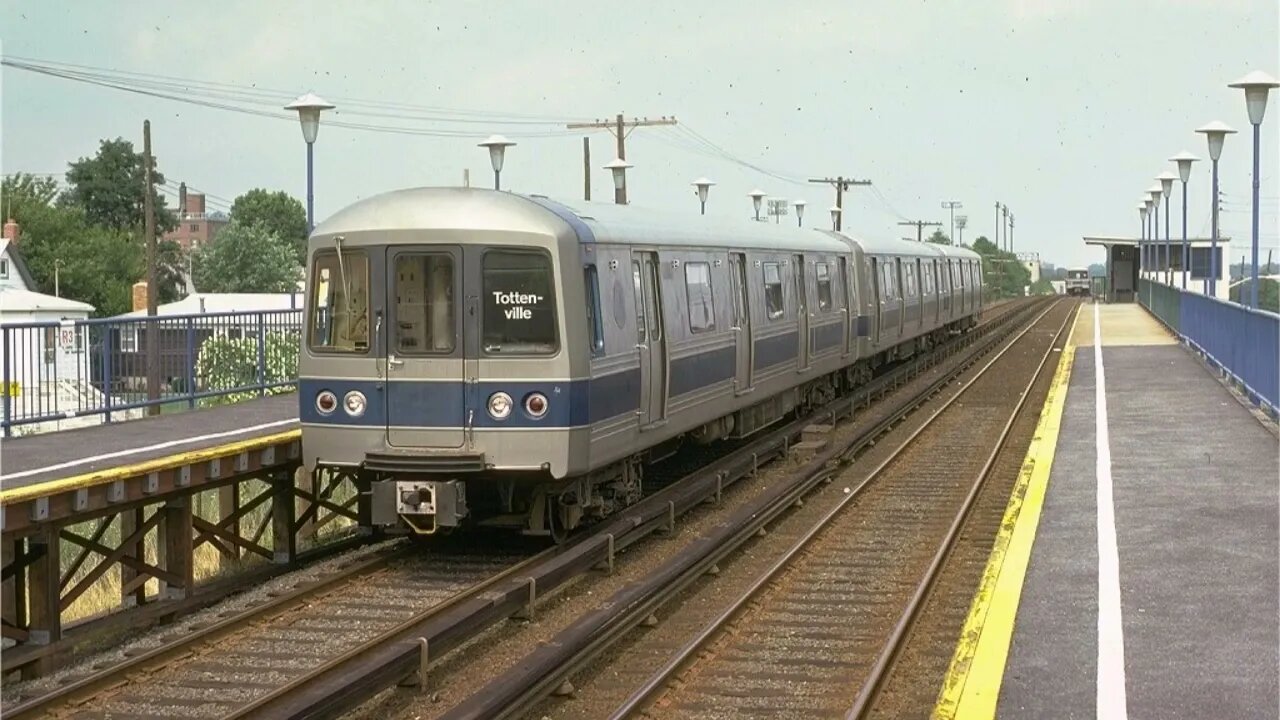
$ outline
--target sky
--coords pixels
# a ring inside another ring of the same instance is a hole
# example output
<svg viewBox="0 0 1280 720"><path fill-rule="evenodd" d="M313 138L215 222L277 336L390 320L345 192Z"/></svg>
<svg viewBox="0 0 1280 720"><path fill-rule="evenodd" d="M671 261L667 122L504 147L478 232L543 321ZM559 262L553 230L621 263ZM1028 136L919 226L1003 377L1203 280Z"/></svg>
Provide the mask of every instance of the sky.
<svg viewBox="0 0 1280 720"><path fill-rule="evenodd" d="M248 114L130 93L6 67L0 73L0 172L64 173L69 161L94 154L101 138L125 137L141 147L143 119L150 119L157 164L168 180L207 192L215 209L255 186L305 196L305 148L296 119L281 107L310 90L339 106L324 116L315 150L316 222L364 197L403 187L461 184L466 168L474 186L492 182L488 154L475 143L501 132L519 143L507 152L502 188L580 200L583 183L582 137L590 136L593 200L610 200L614 139L605 131L568 130L565 122L603 118L675 116L678 127L638 127L627 139L629 200L638 208L699 210L691 182L702 175L714 180L706 213L726 217L751 216L750 190L808 202L805 224L828 225L834 190L805 180L838 175L872 181L845 193L845 231L879 238L915 235L901 220L951 223L942 201L960 201L968 218L964 241L993 233L997 201L1015 214L1015 246L1060 266L1102 262L1103 251L1083 245L1083 235L1136 235L1141 226L1135 205L1180 149L1201 156L1189 184L1188 233L1208 236L1211 192L1205 140L1193 130L1214 119L1235 127L1220 164L1223 228L1237 260L1249 240L1251 139L1243 92L1226 84L1255 69L1280 76L1280 4L1273 0L894 0L814 0L790 5L719 1L575 4L550 2L123 2L7 0L0 7L0 56L181 79L173 95L210 101L209 83L220 83L218 102L266 114ZM1261 246L1280 249L1280 92L1273 92L1262 129ZM1175 194L1173 236L1180 236L1180 201ZM378 131L327 124L335 121L377 127Z"/></svg>

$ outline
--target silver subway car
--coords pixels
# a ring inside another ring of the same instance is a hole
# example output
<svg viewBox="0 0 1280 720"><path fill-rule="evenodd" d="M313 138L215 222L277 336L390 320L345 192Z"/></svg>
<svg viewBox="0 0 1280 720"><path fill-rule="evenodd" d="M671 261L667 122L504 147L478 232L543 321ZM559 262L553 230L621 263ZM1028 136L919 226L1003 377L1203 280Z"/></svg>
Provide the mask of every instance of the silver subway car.
<svg viewBox="0 0 1280 720"><path fill-rule="evenodd" d="M424 188L387 193L351 205L320 225L310 238L306 329L300 361L300 410L305 465L355 471L363 517L373 526L429 533L470 523L513 526L528 533L560 535L640 499L646 466L686 443L743 437L866 379L878 364L922 350L944 334L971 327L981 309L980 270L972 251L895 241L873 243L830 232L662 213L611 204L561 203L542 197L476 189Z"/></svg>

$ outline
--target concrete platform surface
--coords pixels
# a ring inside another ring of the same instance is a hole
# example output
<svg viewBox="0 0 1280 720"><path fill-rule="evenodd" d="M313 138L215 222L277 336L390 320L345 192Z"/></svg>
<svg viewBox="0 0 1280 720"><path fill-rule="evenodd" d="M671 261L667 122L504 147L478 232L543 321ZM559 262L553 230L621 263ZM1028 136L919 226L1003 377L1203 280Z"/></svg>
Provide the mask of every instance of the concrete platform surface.
<svg viewBox="0 0 1280 720"><path fill-rule="evenodd" d="M140 462L299 428L297 393L288 393L227 405L55 432L0 440L0 487L7 490Z"/></svg>
<svg viewBox="0 0 1280 720"><path fill-rule="evenodd" d="M1025 572L988 568L997 579L978 595L973 606L986 614L968 625L935 717L1066 718L1247 718L1280 716L1280 441L1274 428L1235 398L1185 347L1159 339L1166 332L1138 306L1083 306L1067 351L1074 355L1041 504L1029 492L1013 523L1024 533ZM1016 556L1020 540L1013 539L1008 555Z"/></svg>

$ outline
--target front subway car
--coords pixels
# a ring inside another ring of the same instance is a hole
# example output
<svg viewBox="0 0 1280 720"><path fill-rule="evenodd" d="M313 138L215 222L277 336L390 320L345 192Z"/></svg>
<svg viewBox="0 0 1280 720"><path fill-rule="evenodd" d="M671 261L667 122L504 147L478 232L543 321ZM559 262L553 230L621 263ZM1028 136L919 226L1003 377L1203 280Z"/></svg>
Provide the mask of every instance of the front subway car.
<svg viewBox="0 0 1280 720"><path fill-rule="evenodd" d="M300 362L299 398L304 462L308 470L331 469L353 473L359 489L362 521L377 527L427 534L473 521L511 526L540 534L565 523L546 511L547 499L572 491L562 479L585 472L588 444L586 383L573 382L589 375L587 329L565 308L583 308L582 245L570 215L546 200L478 189L424 188L385 193L345 208L317 228L309 240L306 315Z"/></svg>

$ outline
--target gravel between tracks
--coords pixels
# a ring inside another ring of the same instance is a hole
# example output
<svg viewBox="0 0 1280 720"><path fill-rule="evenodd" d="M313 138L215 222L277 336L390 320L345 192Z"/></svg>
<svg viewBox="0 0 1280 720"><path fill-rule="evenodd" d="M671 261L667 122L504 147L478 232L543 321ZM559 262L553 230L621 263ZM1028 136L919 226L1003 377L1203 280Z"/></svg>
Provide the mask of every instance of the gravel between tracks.
<svg viewBox="0 0 1280 720"><path fill-rule="evenodd" d="M387 541L357 548L269 580L230 597L214 605L184 617L178 622L149 629L107 651L76 657L71 663L51 674L25 682L6 683L0 689L0 701L6 706L16 705L19 701L47 693L59 687L89 674L96 668L119 662L129 657L156 648L172 639L191 632L193 628L213 623L267 601L274 594L286 592L298 584L312 582L339 571L342 567L389 550L396 541Z"/></svg>

